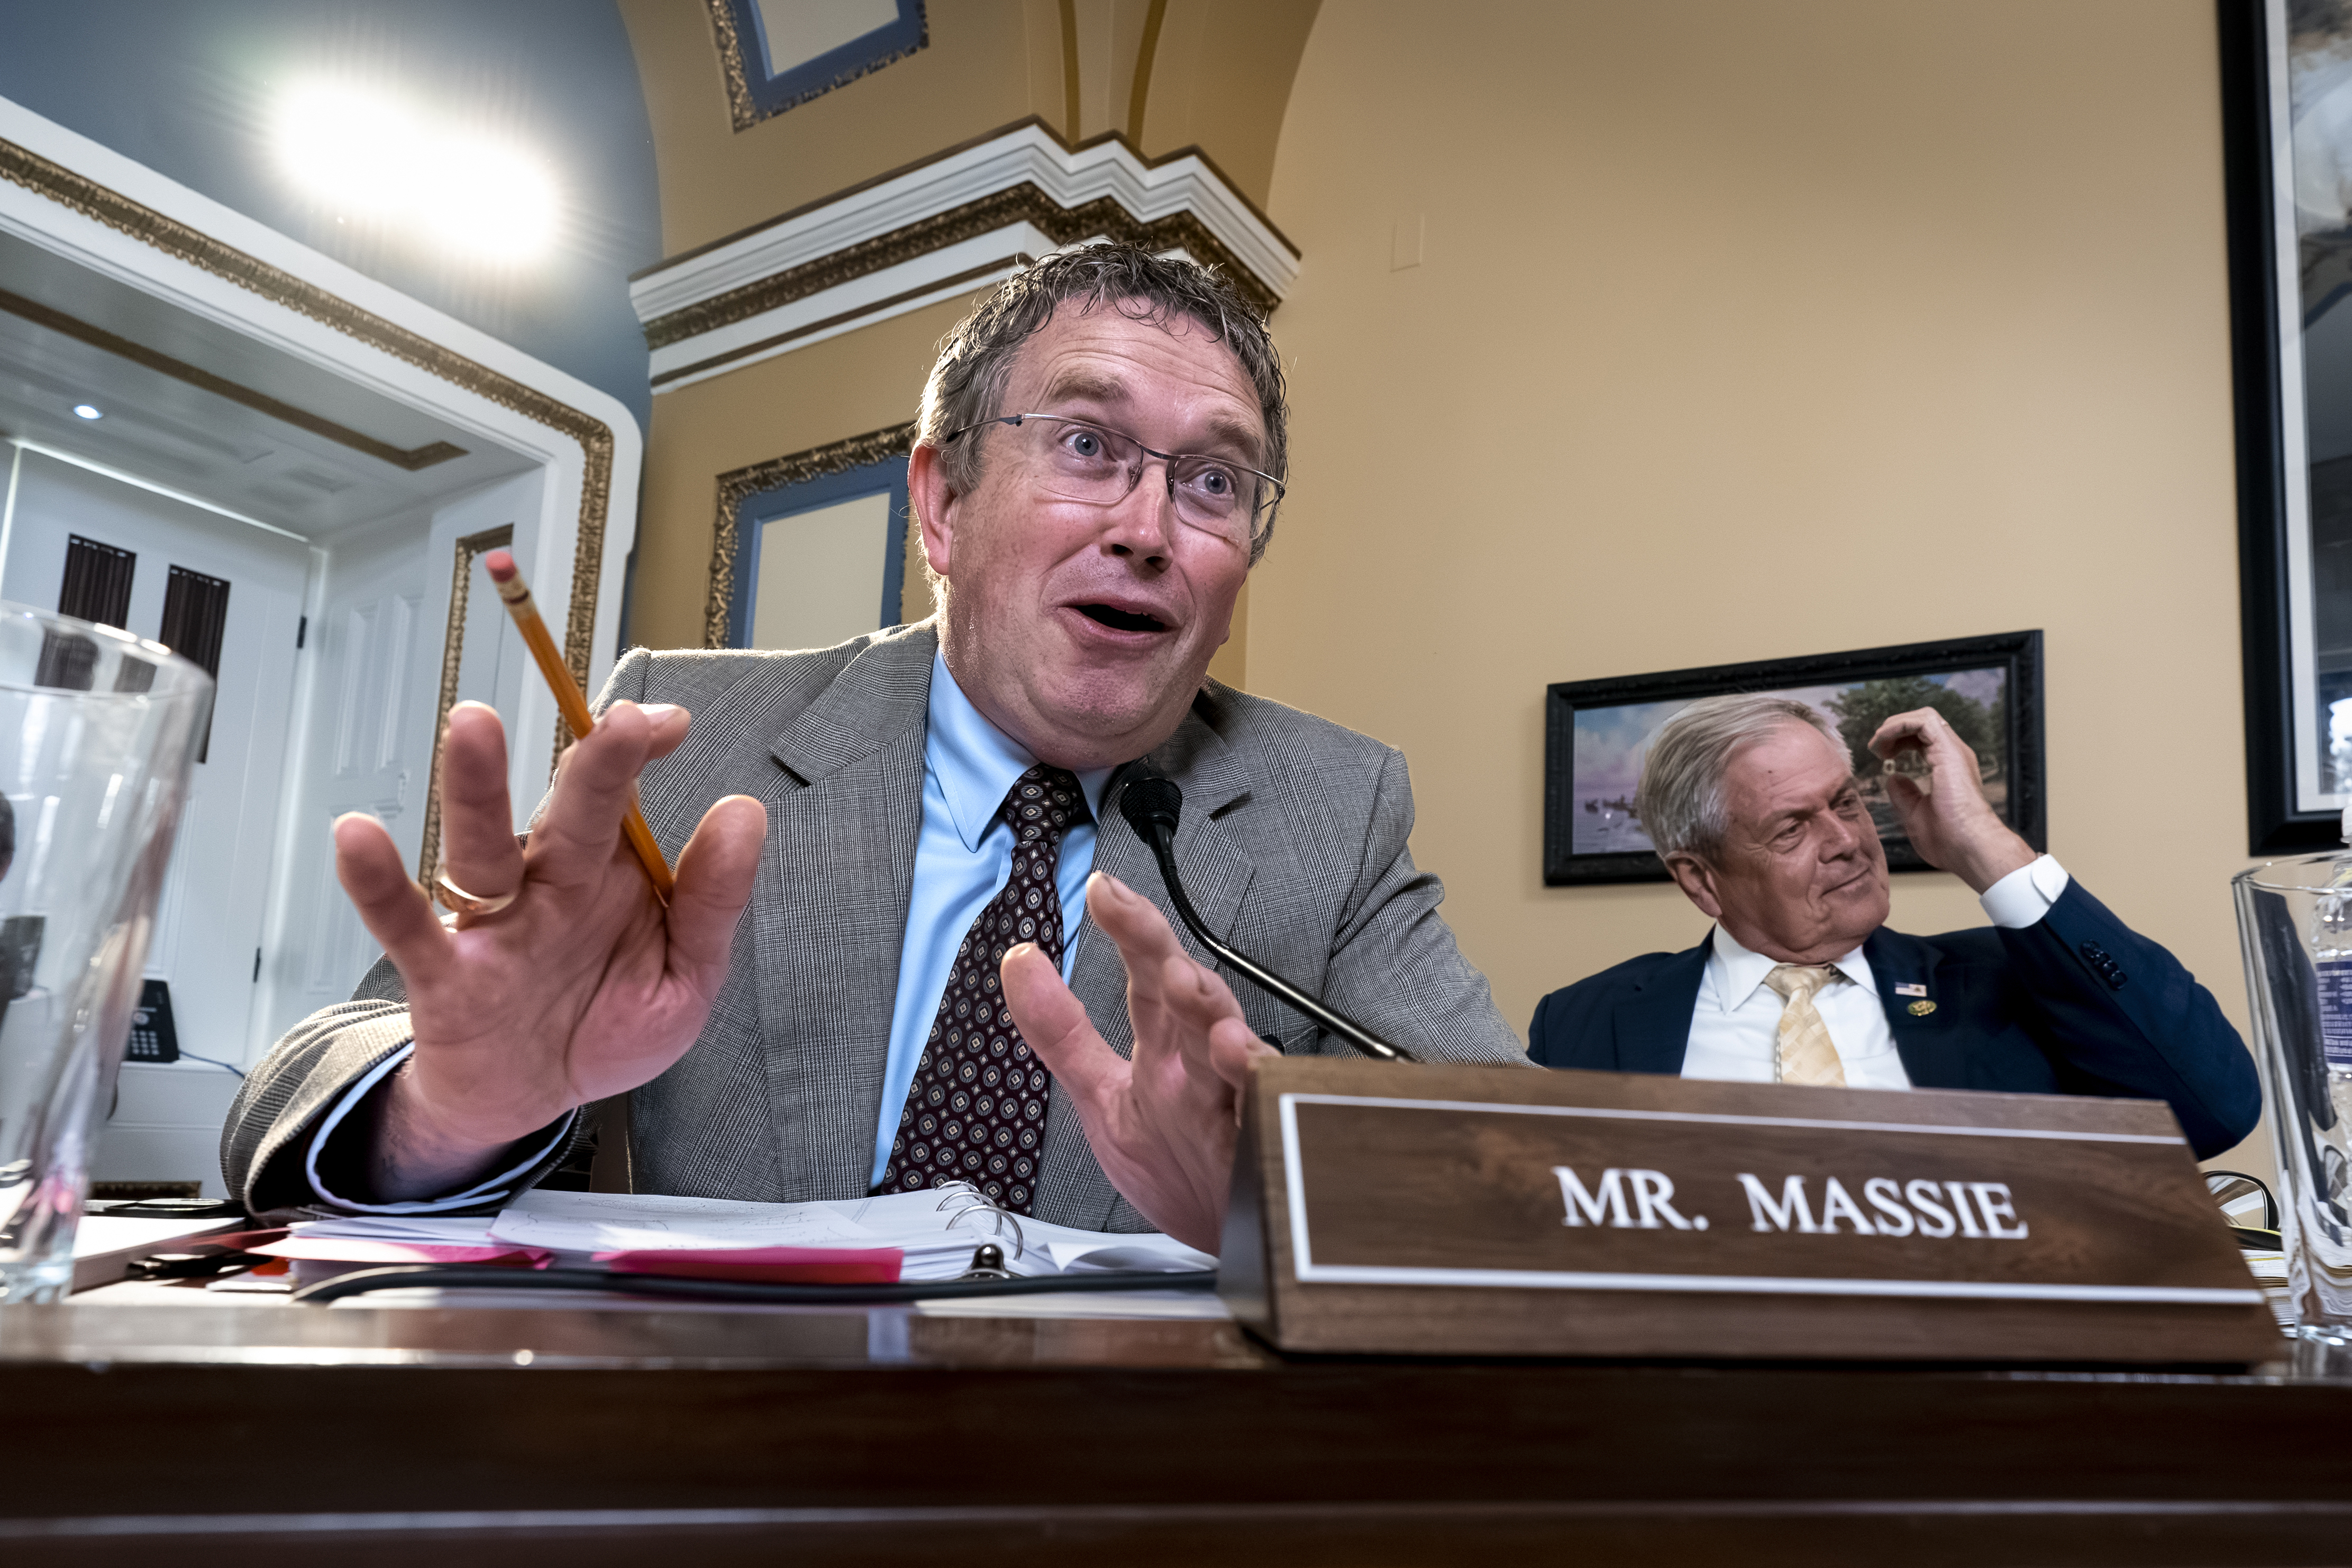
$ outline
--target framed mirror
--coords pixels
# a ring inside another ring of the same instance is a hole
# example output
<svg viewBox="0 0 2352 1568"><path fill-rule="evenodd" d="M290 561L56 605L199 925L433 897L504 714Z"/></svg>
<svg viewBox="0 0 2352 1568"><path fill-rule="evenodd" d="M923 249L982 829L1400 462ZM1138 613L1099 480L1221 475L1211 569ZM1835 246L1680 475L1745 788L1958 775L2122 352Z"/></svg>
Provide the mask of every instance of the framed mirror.
<svg viewBox="0 0 2352 1568"><path fill-rule="evenodd" d="M2250 853L2266 855L2331 847L2340 837L2339 814L2352 799L2352 0L2220 0L2220 16L2236 413Z"/></svg>

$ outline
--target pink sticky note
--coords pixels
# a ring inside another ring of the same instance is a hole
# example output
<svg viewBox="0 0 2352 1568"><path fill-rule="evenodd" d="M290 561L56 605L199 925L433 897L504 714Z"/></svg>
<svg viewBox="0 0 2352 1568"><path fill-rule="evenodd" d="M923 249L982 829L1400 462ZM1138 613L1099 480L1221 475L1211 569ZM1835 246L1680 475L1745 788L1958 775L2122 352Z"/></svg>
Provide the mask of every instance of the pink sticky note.
<svg viewBox="0 0 2352 1568"><path fill-rule="evenodd" d="M360 1264L480 1264L529 1268L544 1268L552 1261L553 1254L544 1248L512 1246L469 1246L403 1242L342 1237L290 1237L247 1249L257 1253L307 1261Z"/></svg>
<svg viewBox="0 0 2352 1568"><path fill-rule="evenodd" d="M596 1253L593 1258L615 1271L680 1278L777 1282L858 1284L897 1282L900 1277L904 1253L898 1248L837 1248L776 1247L755 1248L698 1250L646 1250Z"/></svg>

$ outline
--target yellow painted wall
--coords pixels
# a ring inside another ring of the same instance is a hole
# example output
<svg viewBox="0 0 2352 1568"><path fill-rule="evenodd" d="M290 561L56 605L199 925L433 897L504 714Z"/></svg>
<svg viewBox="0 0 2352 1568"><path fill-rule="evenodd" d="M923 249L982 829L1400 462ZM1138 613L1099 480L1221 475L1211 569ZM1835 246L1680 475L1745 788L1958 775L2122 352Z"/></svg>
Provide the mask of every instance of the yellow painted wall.
<svg viewBox="0 0 2352 1568"><path fill-rule="evenodd" d="M629 640L654 647L702 647L719 474L911 420L939 340L963 312L961 304L943 303L656 396L648 450L644 508Z"/></svg>
<svg viewBox="0 0 2352 1568"><path fill-rule="evenodd" d="M1146 156L1160 156L1186 147L1202 148L1245 198L1264 205L1287 95L1321 0L1076 0L1072 8L1081 64L1081 136L1119 130ZM1148 26L1154 8L1161 14L1156 34Z"/></svg>
<svg viewBox="0 0 2352 1568"><path fill-rule="evenodd" d="M1692 944L1706 924L1670 885L1549 889L1540 883L1542 699L1548 682L2037 627L2046 632L2050 847L2102 899L2181 955L2244 1027L2246 1011L2227 879L2246 864L2229 346L2213 11L2207 0L1822 0L1441 4L1354 0L1321 10L1291 93L1268 208L1307 257L1297 289L1276 320L1296 404L1294 496L1254 587L1250 686L1403 746L1420 804L1414 853L1448 881L1446 913L1516 1024L1547 990L1636 953ZM1983 922L1973 895L1949 876L1897 876L1894 923L1924 933ZM1397 225L1426 225L1423 264L1393 269Z"/></svg>

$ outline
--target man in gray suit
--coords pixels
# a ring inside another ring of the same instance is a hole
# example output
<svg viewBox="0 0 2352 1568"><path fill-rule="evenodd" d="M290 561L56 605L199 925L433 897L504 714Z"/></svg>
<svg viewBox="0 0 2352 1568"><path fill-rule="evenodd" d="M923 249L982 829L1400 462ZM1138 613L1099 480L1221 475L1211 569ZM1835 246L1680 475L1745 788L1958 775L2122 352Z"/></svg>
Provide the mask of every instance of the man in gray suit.
<svg viewBox="0 0 2352 1568"><path fill-rule="evenodd" d="M572 749L526 842L514 838L498 718L472 704L451 713L444 759L446 925L415 888L381 824L356 815L336 824L339 876L386 954L352 1002L307 1019L250 1076L223 1134L227 1183L257 1211L321 1203L378 1213L487 1207L548 1174L596 1123L600 1165L622 1142L634 1190L764 1200L840 1199L970 1179L1003 1205L1086 1228L1158 1227L1213 1250L1223 1217L1239 1086L1269 1037L1286 1051L1344 1050L1255 992L1238 997L1174 932L1154 860L1114 806L1139 762L1176 781L1186 802L1174 855L1192 899L1213 929L1426 1059L1525 1061L1436 910L1443 889L1409 858L1412 804L1402 755L1361 735L1204 679L1248 571L1265 548L1286 464L1282 374L1261 321L1210 273L1117 245L1058 254L1003 286L951 334L926 389L908 487L940 606L933 619L814 652L630 652L605 687L597 730ZM617 833L633 782L677 881L665 910Z"/></svg>

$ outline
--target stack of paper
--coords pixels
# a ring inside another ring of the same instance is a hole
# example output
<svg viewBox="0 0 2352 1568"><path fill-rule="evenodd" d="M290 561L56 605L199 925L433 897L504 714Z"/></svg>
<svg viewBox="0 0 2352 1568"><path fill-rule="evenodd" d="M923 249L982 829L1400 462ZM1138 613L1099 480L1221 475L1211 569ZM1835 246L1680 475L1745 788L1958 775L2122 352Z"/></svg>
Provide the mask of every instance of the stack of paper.
<svg viewBox="0 0 2352 1568"><path fill-rule="evenodd" d="M714 1252L781 1247L896 1249L904 1255L900 1279L919 1282L951 1279L971 1268L977 1247L996 1244L1009 1273L1025 1277L1112 1270L1175 1273L1214 1268L1215 1258L1158 1233L1097 1233L1000 1214L967 1190L946 1189L840 1202L777 1204L660 1195L530 1191L491 1219L353 1215L295 1225L289 1252L312 1265L347 1253L352 1264L386 1262L385 1245L414 1252L415 1261L472 1261L526 1249L566 1267L593 1266L609 1254L672 1251Z"/></svg>
<svg viewBox="0 0 2352 1568"><path fill-rule="evenodd" d="M517 1247L491 1237L488 1221L480 1217L451 1219L404 1216L349 1216L293 1224L283 1238L248 1250L289 1260L295 1283L308 1283L358 1268L433 1264L495 1264L511 1268L543 1268L554 1260L551 1251Z"/></svg>
<svg viewBox="0 0 2352 1568"><path fill-rule="evenodd" d="M547 1248L559 1254L793 1247L898 1248L904 1255L902 1278L915 1282L951 1279L968 1270L979 1245L998 1245L1011 1274L1031 1276L1113 1268L1172 1273L1213 1268L1214 1258L1157 1233L1123 1235L1089 1232L1000 1214L969 1194L950 1189L836 1202L788 1205L636 1194L528 1192L495 1218L488 1232L499 1242Z"/></svg>
<svg viewBox="0 0 2352 1568"><path fill-rule="evenodd" d="M299 1222L289 1227L294 1235L320 1240L344 1238L460 1247L492 1246L488 1218L481 1215L450 1218L408 1215L349 1215L311 1222Z"/></svg>
<svg viewBox="0 0 2352 1568"><path fill-rule="evenodd" d="M2242 1253L2242 1258L2258 1285L2263 1288L2274 1316L2283 1328L2293 1328L2295 1320L2294 1308L2289 1293L2286 1263L2284 1252L2273 1250L2250 1250Z"/></svg>

